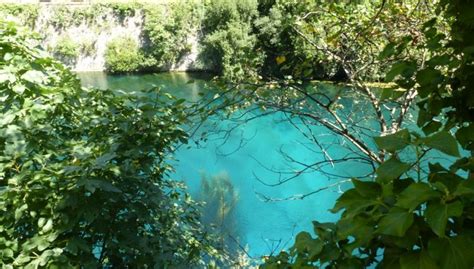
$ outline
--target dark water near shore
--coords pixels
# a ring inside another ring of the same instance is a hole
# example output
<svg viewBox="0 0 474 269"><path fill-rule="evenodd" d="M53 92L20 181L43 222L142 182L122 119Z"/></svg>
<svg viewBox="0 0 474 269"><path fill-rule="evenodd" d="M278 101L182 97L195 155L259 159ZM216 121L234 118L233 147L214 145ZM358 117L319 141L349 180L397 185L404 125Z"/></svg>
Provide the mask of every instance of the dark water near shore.
<svg viewBox="0 0 474 269"><path fill-rule="evenodd" d="M257 178L269 183L278 182L280 175L272 170L294 171L295 167L291 166L281 153L282 151L301 161L313 162L317 159L312 150L298 141L304 141L301 133L288 123L281 121L282 115L274 114L259 118L242 125L234 126L232 121L221 121L209 123L201 128L225 128L231 126L235 128L226 139L212 139L199 146L181 147L176 154L177 161L173 178L185 181L189 187L191 193L197 198L201 190L201 179L203 175L208 177L217 176L229 179L238 195L238 201L228 217L234 220L226 222L231 232L249 252L254 257L266 255L292 245L294 237L301 230L312 230L311 220L323 222L336 220L338 216L327 212L333 205L341 190L337 187L331 188L301 200L274 202L264 202L259 193L274 198L281 198L299 194L303 194L334 183L324 176L316 172L304 174L288 183L273 187L266 186L257 180ZM139 90L157 86L174 95L192 101L199 101L201 97L200 92L205 92L209 76L202 74L167 73L143 75L109 76L102 73L79 73L83 85L104 88L131 90ZM366 169L362 167L341 167L339 173L347 174Z"/></svg>

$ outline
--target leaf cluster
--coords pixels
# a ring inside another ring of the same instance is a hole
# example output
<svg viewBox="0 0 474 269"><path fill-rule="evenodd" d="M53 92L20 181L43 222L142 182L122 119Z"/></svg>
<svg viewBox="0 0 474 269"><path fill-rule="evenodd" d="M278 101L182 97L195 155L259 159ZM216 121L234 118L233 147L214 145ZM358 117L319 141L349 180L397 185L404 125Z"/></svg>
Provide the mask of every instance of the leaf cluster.
<svg viewBox="0 0 474 269"><path fill-rule="evenodd" d="M161 268L168 266L192 266L201 262L205 255L214 256L218 254L207 232L202 229L197 205L186 192L183 184L166 178L172 168L167 162L176 143L187 142L187 135L180 127L187 119L183 101L162 94L156 89L133 94L82 88L77 77L62 65L34 46L35 42L23 29L19 29L12 23L0 22L0 165L0 264L6 268Z"/></svg>
<svg viewBox="0 0 474 269"><path fill-rule="evenodd" d="M386 76L387 80L395 81L399 87L416 90L419 97L418 102L419 111L417 125L421 130L403 130L374 139L380 151L387 153L385 161L377 167L375 179L352 179L353 187L341 195L332 211L342 212L340 220L335 223L313 223L316 239L306 232L300 233L290 251L268 259L263 268L365 268L369 266L380 268L472 268L474 264L472 246L474 242L474 210L473 143L472 118L474 105L472 91L472 70L473 55L470 49L473 45L472 32L474 22L469 10L470 4L463 1L444 1L439 4L437 12L450 22L450 37L436 23L436 19L428 20L421 29L424 41L417 45L430 56L421 64L415 60L401 60L392 65ZM425 173L418 166L422 156L418 154L415 163L402 160L402 151L408 148L414 148L414 152L420 153L424 149L439 151L452 157L443 165L431 162ZM392 57L407 48L403 40L387 46L383 52L383 57ZM405 39L413 41L412 36Z"/></svg>

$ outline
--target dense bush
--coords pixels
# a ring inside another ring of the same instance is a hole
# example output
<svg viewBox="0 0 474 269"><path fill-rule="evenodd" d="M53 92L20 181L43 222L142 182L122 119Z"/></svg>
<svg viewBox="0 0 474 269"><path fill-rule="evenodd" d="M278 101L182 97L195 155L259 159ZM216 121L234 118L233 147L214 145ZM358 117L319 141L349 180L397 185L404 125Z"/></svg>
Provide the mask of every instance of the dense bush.
<svg viewBox="0 0 474 269"><path fill-rule="evenodd" d="M195 204L186 193L181 183L167 179L166 175L173 169L167 163L174 145L187 140L187 134L179 127L187 120L184 103L162 94L156 89L135 94L115 93L111 91L82 88L76 76L63 66L33 46L30 37L10 23L0 22L0 136L0 265L4 268L166 268L172 266L192 267L206 255L213 255L217 253L199 222L200 214Z"/></svg>
<svg viewBox="0 0 474 269"><path fill-rule="evenodd" d="M350 77L356 77L371 81L381 80L389 65L389 59L385 59L387 63L381 62L378 56L385 46L391 42L401 42L401 38L407 35L414 37L422 37L419 29L423 21L433 14L430 8L425 5L416 5L417 1L406 1L402 2L382 1L363 2L357 1L307 1L277 0L275 1L261 1L260 6L261 15L255 22L259 44L268 56L265 62L265 75L280 77L288 75L298 78L309 78L339 80L346 80ZM423 59L423 51L417 51L415 44L407 43L411 54L418 55L418 59Z"/></svg>
<svg viewBox="0 0 474 269"><path fill-rule="evenodd" d="M252 21L258 16L257 5L257 1L252 0L240 1L214 0L207 3L205 15L203 21L203 29L205 33L202 43L202 50L201 55L207 66L221 74L223 78L236 81L253 78L257 76L263 60L263 54L257 48L257 38L253 31Z"/></svg>
<svg viewBox="0 0 474 269"><path fill-rule="evenodd" d="M398 58L385 76L385 80L395 82L403 92L418 94L418 108L417 127L411 126L393 133L374 138L377 147L384 157L377 166L373 177L352 179L353 187L342 193L331 212L342 212L340 219L334 223L313 222L315 237L308 232L301 232L296 237L295 243L288 252L284 251L277 256L269 258L263 268L389 268L471 269L474 265L474 158L474 127L473 62L474 58L473 45L474 18L472 14L472 4L468 1L439 1L436 17L426 21L420 29L421 36L409 34L388 44L381 54L381 58L392 57ZM425 158L427 153L433 151L451 156L440 161L436 158ZM424 51L427 57L420 62L416 51ZM445 20L449 22L449 35L443 25ZM415 50L408 44L416 46Z"/></svg>
<svg viewBox="0 0 474 269"><path fill-rule="evenodd" d="M9 19L15 19L19 21L17 22L30 27L34 27L36 20L38 16L39 9L37 5L31 4L0 4L0 13L4 18L8 16L13 16Z"/></svg>
<svg viewBox="0 0 474 269"><path fill-rule="evenodd" d="M251 25L238 21L229 21L226 26L207 35L203 42L203 47L202 56L206 65L219 72L224 78L235 81L254 79L258 74L258 68L262 65L263 55L255 47L257 40L255 35L251 34Z"/></svg>
<svg viewBox="0 0 474 269"><path fill-rule="evenodd" d="M98 4L96 4L89 6L78 6L56 5L51 9L51 16L48 21L55 27L59 29L62 29L73 26L77 26L83 23L87 24L91 24L100 16L104 14L106 10L103 6Z"/></svg>
<svg viewBox="0 0 474 269"><path fill-rule="evenodd" d="M143 55L140 53L139 46L136 41L129 37L119 37L111 40L107 45L105 55L105 59L106 67L107 71L114 73L120 73L133 72L138 70L142 66L143 60Z"/></svg>
<svg viewBox="0 0 474 269"><path fill-rule="evenodd" d="M75 41L70 38L71 37L64 36L57 41L56 45L52 50L53 54L59 59L65 63L70 64L74 62L79 55L81 51L80 45Z"/></svg>
<svg viewBox="0 0 474 269"><path fill-rule="evenodd" d="M169 66L177 62L184 54L189 52L191 45L188 40L190 33L197 30L199 23L198 17L201 11L200 6L193 1L177 1L171 3L167 6L158 5L154 6L147 6L144 10L145 15L144 20L144 31L148 44L145 50L151 57L155 58L160 66Z"/></svg>
<svg viewBox="0 0 474 269"><path fill-rule="evenodd" d="M120 24L132 16L143 16L143 43L138 48L140 54L146 62L143 66L138 66L134 63L126 70L116 70L121 72L154 71L170 68L190 52L195 37L200 44L200 53L197 66L212 69L227 79L236 80L259 75L271 78L280 78L287 76L304 79L346 80L353 76L374 81L381 80L388 67L398 57L386 58L382 63L377 56L388 43L401 42L402 36L422 37L418 27L432 12L429 6L420 4L414 0L401 2L385 1L362 2L358 1L340 1L252 0L235 1L227 0L211 0L202 2L193 0L170 1L167 5L157 5L142 3L102 3L85 6L54 6L48 23L59 29L64 29L84 23L90 27L107 28L107 25L96 25L99 19L107 15L114 15ZM36 17L38 7L24 8L19 5L8 5L4 12L28 19L28 24L33 25ZM418 61L423 61L423 51L418 51L415 43L422 41L415 38L415 42L406 42L405 46L411 47L410 54L417 55ZM373 14L378 14L376 20Z"/></svg>
<svg viewBox="0 0 474 269"><path fill-rule="evenodd" d="M211 0L206 2L205 9L205 13L203 19L203 30L207 33L224 28L226 28L228 23L232 21L238 21L247 24L251 23L258 15L257 4L257 0L244 0L240 1L224 0Z"/></svg>

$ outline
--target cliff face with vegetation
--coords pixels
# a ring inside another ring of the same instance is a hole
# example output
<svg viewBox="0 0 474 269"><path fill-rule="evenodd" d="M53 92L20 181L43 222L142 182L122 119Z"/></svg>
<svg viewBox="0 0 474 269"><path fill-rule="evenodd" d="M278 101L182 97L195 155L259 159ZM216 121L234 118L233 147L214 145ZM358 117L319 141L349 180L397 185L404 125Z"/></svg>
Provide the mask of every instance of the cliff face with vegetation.
<svg viewBox="0 0 474 269"><path fill-rule="evenodd" d="M175 4L162 5L121 3L74 5L23 5L7 4L3 5L1 11L8 18L30 27L41 34L41 46L74 70L79 71L100 71L121 72L178 70L176 71L201 71L210 69L198 59L200 37L197 4L186 7Z"/></svg>
<svg viewBox="0 0 474 269"><path fill-rule="evenodd" d="M186 71L213 71L227 79L237 81L247 81L261 78L287 78L301 80L316 79L321 80L348 81L354 77L360 77L367 81L381 81L391 61L380 62L379 56L397 48L391 46L384 52L384 46L398 42L411 49L422 59L423 51L416 49L416 43L403 40L404 35L420 37L420 23L430 17L430 9L417 8L411 16L405 16L412 4L393 3L392 9L381 9L376 3L356 2L346 7L344 3L324 3L319 1L247 0L174 0L163 4L147 2L118 2L92 3L85 5L36 4L1 4L0 15L19 21L42 34L42 46L68 66L78 71L105 71L113 73L148 72L173 70ZM339 18L345 18L344 26L339 24ZM367 44L365 35L370 35L371 42ZM381 15L375 21L372 14L377 14Z"/></svg>

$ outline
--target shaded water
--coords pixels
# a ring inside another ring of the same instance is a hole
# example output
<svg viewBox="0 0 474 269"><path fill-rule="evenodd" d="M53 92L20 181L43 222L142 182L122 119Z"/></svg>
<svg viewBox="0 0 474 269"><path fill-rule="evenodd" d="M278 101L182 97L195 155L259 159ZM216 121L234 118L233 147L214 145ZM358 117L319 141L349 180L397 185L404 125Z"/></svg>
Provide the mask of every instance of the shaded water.
<svg viewBox="0 0 474 269"><path fill-rule="evenodd" d="M315 158L313 151L297 143L303 140L302 135L289 123L280 121L282 115L274 114L270 116L262 117L237 127L225 141L219 139L211 140L199 147L180 148L176 156L179 161L175 165L176 171L173 177L186 182L192 194L197 197L200 192L201 180L202 175L228 177L239 197L234 213L236 227L233 229L242 245L247 246L251 256L256 257L266 255L292 245L294 237L301 230L312 230L311 220L317 220L321 222L335 221L338 217L328 211L334 204L335 200L340 194L339 188L332 188L301 200L266 203L256 193L262 193L268 196L278 198L309 192L333 183L326 177L318 173L304 174L289 183L274 187L266 186L257 180L256 177L269 182L277 182L279 175L266 168L283 169L289 170L288 163L279 152L281 149L299 159L313 162ZM102 73L79 73L83 85L114 89L137 90L159 86L165 91L182 98L193 101L198 101L208 78L204 75L192 75L184 73L166 73L146 75L108 76ZM341 167L340 171L348 174L363 167ZM213 122L220 128L233 123L225 121ZM204 129L217 127L209 123Z"/></svg>

